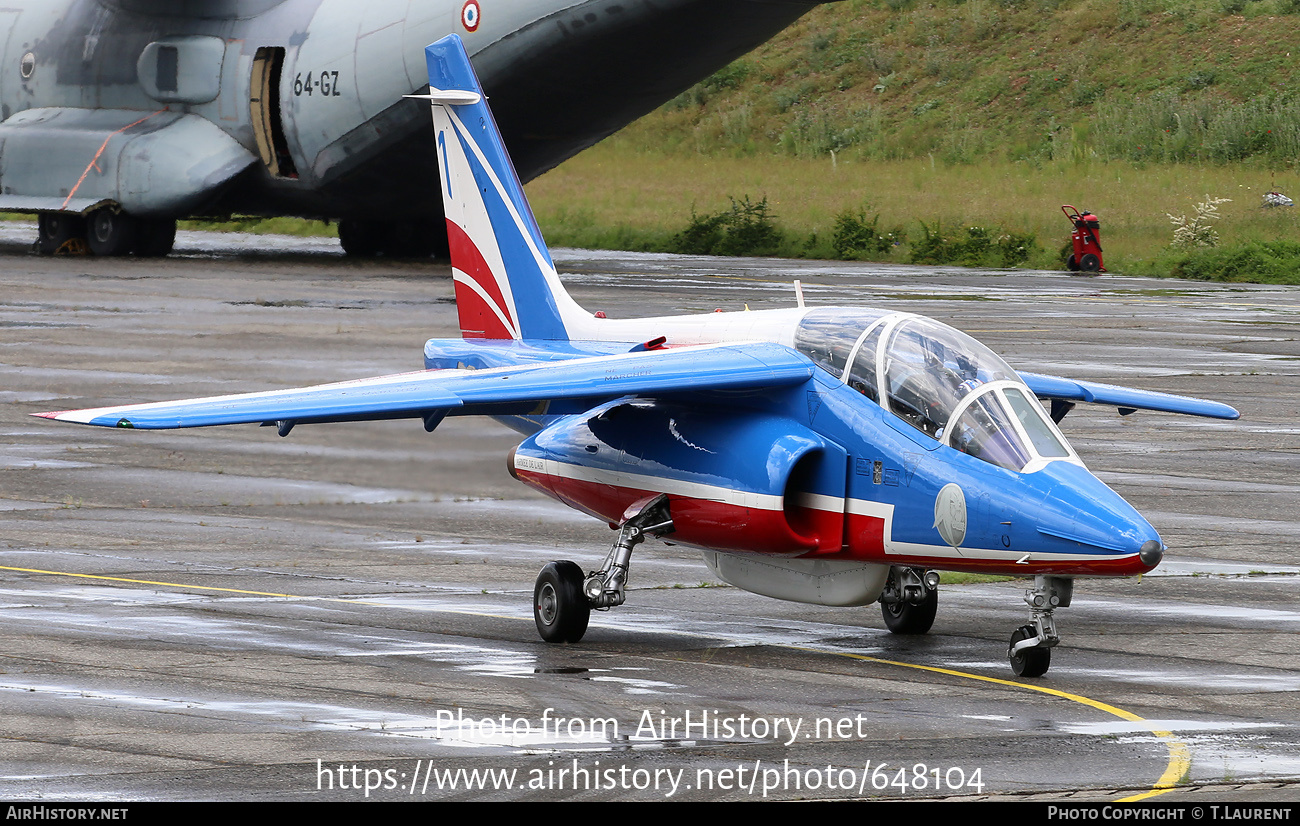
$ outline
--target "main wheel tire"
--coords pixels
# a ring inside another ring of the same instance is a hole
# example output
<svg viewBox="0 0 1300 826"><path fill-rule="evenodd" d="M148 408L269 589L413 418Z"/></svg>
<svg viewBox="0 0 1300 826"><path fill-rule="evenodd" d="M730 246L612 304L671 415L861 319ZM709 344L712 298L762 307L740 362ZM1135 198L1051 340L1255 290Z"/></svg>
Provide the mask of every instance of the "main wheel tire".
<svg viewBox="0 0 1300 826"><path fill-rule="evenodd" d="M889 631L894 634L909 635L925 634L931 629L937 613L937 590L928 590L923 602L916 604L901 601L892 603L881 602L882 615ZM897 592L894 573L891 568L886 590Z"/></svg>
<svg viewBox="0 0 1300 826"><path fill-rule="evenodd" d="M175 219L139 219L137 227L137 233L133 252L140 257L164 257L170 254L174 245L177 223Z"/></svg>
<svg viewBox="0 0 1300 826"><path fill-rule="evenodd" d="M121 256L129 254L134 248L138 232L138 221L127 213L106 208L101 208L90 215L87 221L87 241L92 253L98 256Z"/></svg>
<svg viewBox="0 0 1300 826"><path fill-rule="evenodd" d="M1069 271L1080 271L1080 266L1074 254L1070 254L1066 261L1066 266Z"/></svg>
<svg viewBox="0 0 1300 826"><path fill-rule="evenodd" d="M1016 630L1011 637L1009 648L1009 662L1014 673L1019 677L1034 678L1039 677L1046 673L1050 666L1051 648L1036 647L1024 649L1018 654L1010 652L1019 641L1036 638L1037 632L1033 625L1025 625Z"/></svg>
<svg viewBox="0 0 1300 826"><path fill-rule="evenodd" d="M341 245L346 255L353 257L377 257L383 250L388 225L380 222L346 219L338 222L338 233Z"/></svg>
<svg viewBox="0 0 1300 826"><path fill-rule="evenodd" d="M38 251L45 256L74 251L72 247L78 247L75 251L84 254L85 250L86 222L82 216L64 213L41 213L38 218Z"/></svg>
<svg viewBox="0 0 1300 826"><path fill-rule="evenodd" d="M590 605L583 591L583 570L571 561L550 562L543 568L536 582L534 593L534 611L536 627L543 640L554 643L568 642L575 643L581 640L588 626L590 615Z"/></svg>
<svg viewBox="0 0 1300 826"><path fill-rule="evenodd" d="M389 225L384 244L384 253L387 257L401 259L426 259L434 256L437 246L432 227L424 222L416 220L398 220Z"/></svg>
<svg viewBox="0 0 1300 826"><path fill-rule="evenodd" d="M1086 272L1099 272L1101 265L1100 259L1096 255L1090 254L1084 254L1080 260L1080 268Z"/></svg>

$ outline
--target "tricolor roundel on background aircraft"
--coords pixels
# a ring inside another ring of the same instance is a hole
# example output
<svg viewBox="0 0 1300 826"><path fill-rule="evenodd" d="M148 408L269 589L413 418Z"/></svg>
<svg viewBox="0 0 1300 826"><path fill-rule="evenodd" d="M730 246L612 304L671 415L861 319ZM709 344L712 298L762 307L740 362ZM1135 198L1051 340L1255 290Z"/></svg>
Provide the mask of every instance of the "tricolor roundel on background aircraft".
<svg viewBox="0 0 1300 826"><path fill-rule="evenodd" d="M461 16L461 20L464 27L468 32L474 32L478 28L480 20L480 6L478 0L467 0L462 9Z"/></svg>

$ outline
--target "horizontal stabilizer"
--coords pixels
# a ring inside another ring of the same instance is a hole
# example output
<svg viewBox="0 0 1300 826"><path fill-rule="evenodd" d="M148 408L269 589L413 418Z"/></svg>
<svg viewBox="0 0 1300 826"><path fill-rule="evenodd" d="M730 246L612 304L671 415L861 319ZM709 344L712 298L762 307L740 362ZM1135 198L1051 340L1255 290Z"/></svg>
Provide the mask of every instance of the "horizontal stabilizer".
<svg viewBox="0 0 1300 826"><path fill-rule="evenodd" d="M1019 375L1039 398L1109 405L1127 409L1148 410L1223 419L1238 419L1240 414L1231 406L1213 401L1177 395L1031 373L1020 371Z"/></svg>
<svg viewBox="0 0 1300 826"><path fill-rule="evenodd" d="M284 433L296 423L422 418L436 422L433 412L492 413L493 406L567 399L606 399L629 395L660 395L709 390L757 389L800 384L808 380L815 369L808 359L787 347L766 342L737 345L689 347L668 351L639 352L484 370L433 370L287 390L39 414L45 418L99 426L144 429L164 429L247 423L278 423Z"/></svg>
<svg viewBox="0 0 1300 826"><path fill-rule="evenodd" d="M455 89L444 90L431 87L428 94L403 95L404 98L427 100L435 104L450 105L466 105L478 103L482 98L481 94L471 91Z"/></svg>

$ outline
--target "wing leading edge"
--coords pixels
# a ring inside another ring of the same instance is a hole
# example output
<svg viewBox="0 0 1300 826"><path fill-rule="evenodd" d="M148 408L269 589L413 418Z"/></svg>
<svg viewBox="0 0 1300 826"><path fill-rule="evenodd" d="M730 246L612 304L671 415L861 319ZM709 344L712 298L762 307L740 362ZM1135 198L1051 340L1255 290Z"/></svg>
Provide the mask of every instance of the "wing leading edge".
<svg viewBox="0 0 1300 826"><path fill-rule="evenodd" d="M284 434L295 424L424 417L429 430L448 413L493 414L506 405L530 404L567 399L607 399L631 394L657 395L714 390L750 390L796 385L807 381L816 369L806 357L780 344L750 342L737 345L715 345L572 359L566 361L478 370L431 370L292 389L174 401L33 414L44 418L98 426L143 429L167 429L248 423L278 424Z"/></svg>
<svg viewBox="0 0 1300 826"><path fill-rule="evenodd" d="M1039 398L1108 405L1131 410L1148 410L1231 420L1239 419L1239 412L1231 406L1213 401L1189 397L1018 371L1020 376Z"/></svg>

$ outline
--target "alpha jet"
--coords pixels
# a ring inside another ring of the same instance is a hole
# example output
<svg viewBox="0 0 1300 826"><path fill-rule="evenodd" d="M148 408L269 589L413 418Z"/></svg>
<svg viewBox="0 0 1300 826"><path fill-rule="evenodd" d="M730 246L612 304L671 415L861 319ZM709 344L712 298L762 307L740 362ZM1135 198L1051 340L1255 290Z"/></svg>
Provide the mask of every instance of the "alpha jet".
<svg viewBox="0 0 1300 826"><path fill-rule="evenodd" d="M650 537L700 549L709 568L727 583L770 597L820 605L859 606L879 602L891 632L926 633L936 617L938 570L1033 576L1029 620L1012 634L1008 658L1018 676L1043 675L1058 641L1054 609L1069 606L1075 577L1131 576L1152 570L1166 550L1153 526L1089 471L1056 424L1078 402L1232 419L1238 412L1217 402L1019 372L974 338L928 317L881 309L828 307L617 320L586 312L564 291L460 39L452 35L427 48L427 66L462 339L427 341L424 371L284 391L42 414L48 418L110 427L144 429L251 423L275 426L283 437L301 423L417 418L432 432L447 415L492 415L527 435L507 460L516 479L619 529L608 557L596 568L559 560L544 567L534 586L536 628L547 642L578 642L594 609L610 609L625 602L633 550Z"/></svg>
<svg viewBox="0 0 1300 826"><path fill-rule="evenodd" d="M337 219L344 249L353 255L426 255L445 246L437 169L428 147L425 107L402 97L425 86L424 45L450 32L461 33L481 72L525 180L535 177L634 120L772 36L822 0L148 0L16 0L0 9L0 210L39 214L39 247L46 252L77 248L100 254L164 255L171 249L177 217L239 213Z"/></svg>

